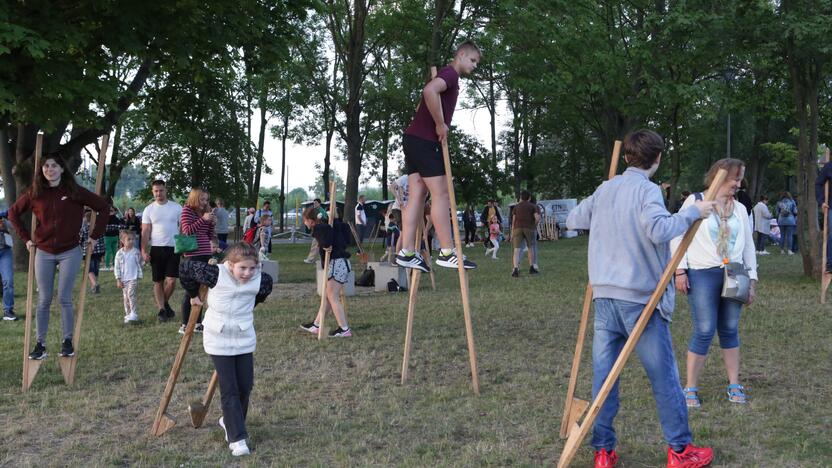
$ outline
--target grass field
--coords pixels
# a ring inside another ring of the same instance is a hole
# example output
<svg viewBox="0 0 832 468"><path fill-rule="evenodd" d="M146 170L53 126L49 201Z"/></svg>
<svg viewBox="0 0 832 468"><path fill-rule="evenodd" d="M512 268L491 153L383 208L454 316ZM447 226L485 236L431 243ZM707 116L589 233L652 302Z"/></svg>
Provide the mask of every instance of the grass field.
<svg viewBox="0 0 832 468"><path fill-rule="evenodd" d="M23 321L0 323L0 466L221 466L235 464L247 466L513 466L554 465L564 445L558 434L586 277L586 244L584 238L541 244L541 276L511 278L507 248L496 262L484 257L479 247L467 252L481 267L470 275L471 300L480 374L481 396L473 396L456 271L437 269L437 291L431 291L424 276L416 313L410 383L399 385L407 302L406 293L364 294L347 300L354 338L318 342L297 329L317 311L318 297L312 296L313 268L300 262L309 245L275 245L273 257L280 261L280 280L272 297L255 310L258 347L255 356L255 385L248 421L254 454L242 460L232 459L216 421L220 414L217 393L204 427L196 431L189 425L186 404L202 395L212 369L198 337L194 340L169 410L179 424L159 439L148 434L179 340L178 323L157 324L147 271L140 290L141 324L123 326L121 297L110 272L102 272L103 294L88 297L75 386L65 387L58 365L60 319L53 310L47 346L50 353L29 393L20 393ZM832 304L818 305L818 284L802 277L799 258L774 255L761 258L759 299L741 318L742 378L752 400L745 406L731 405L724 397L726 378L715 342L701 381L702 409L689 416L696 444L713 446L716 466L832 467L832 318ZM622 467L665 466L665 448L648 382L635 358L622 374L622 405L617 422ZM686 298L679 298L672 328L682 376L690 322ZM577 396L590 398L590 346L586 346ZM16 276L18 315L25 311L25 273ZM585 443L573 466L591 466L592 450ZM179 287L172 303L177 311L182 292Z"/></svg>

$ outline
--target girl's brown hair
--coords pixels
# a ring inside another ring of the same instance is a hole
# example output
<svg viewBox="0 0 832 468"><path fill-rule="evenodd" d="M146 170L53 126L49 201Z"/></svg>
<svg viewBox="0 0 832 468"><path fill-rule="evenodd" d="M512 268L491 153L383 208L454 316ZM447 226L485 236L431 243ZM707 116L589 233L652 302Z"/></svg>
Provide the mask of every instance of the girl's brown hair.
<svg viewBox="0 0 832 468"><path fill-rule="evenodd" d="M318 209L314 207L310 207L306 209L305 209L303 213L303 219L306 219L311 220L317 223L321 222L324 220L318 218Z"/></svg>
<svg viewBox="0 0 832 468"><path fill-rule="evenodd" d="M119 235L119 239L123 244L124 239L128 237L129 236L134 236L134 232L130 230L120 230Z"/></svg>
<svg viewBox="0 0 832 468"><path fill-rule="evenodd" d="M259 264L259 250L250 244L245 242L240 242L231 245L225 250L224 255L225 260L231 263L235 263L246 260L253 260L255 264Z"/></svg>
<svg viewBox="0 0 832 468"><path fill-rule="evenodd" d="M62 156L57 153L53 153L41 158L37 175L31 188L32 197L36 198L42 195L49 186L49 183L43 174L43 167L46 163L50 159L57 163L63 170L59 186L65 190L71 199L75 199L79 191L79 186L76 181L72 172L68 167L66 162Z"/></svg>
<svg viewBox="0 0 832 468"><path fill-rule="evenodd" d="M191 188L191 190L185 203L185 205L200 215L202 215L211 208L205 209L200 205L200 197L204 194L208 195L207 191L204 190L198 187Z"/></svg>
<svg viewBox="0 0 832 468"><path fill-rule="evenodd" d="M730 177L745 168L745 163L738 159L728 158L724 158L715 162L707 172L704 179L704 188L709 188L717 173L721 169L725 169L727 173L726 177Z"/></svg>

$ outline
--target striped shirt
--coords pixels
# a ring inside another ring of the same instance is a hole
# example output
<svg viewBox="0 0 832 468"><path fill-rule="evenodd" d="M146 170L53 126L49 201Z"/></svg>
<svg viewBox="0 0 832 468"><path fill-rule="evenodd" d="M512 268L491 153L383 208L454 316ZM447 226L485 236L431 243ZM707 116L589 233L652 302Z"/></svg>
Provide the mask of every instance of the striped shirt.
<svg viewBox="0 0 832 468"><path fill-rule="evenodd" d="M182 254L186 257L205 256L212 256L211 243L211 239L215 238L214 226L213 222L205 220L195 211L186 205L182 209L180 220L180 228L182 233L188 235L196 235L197 243L197 250Z"/></svg>

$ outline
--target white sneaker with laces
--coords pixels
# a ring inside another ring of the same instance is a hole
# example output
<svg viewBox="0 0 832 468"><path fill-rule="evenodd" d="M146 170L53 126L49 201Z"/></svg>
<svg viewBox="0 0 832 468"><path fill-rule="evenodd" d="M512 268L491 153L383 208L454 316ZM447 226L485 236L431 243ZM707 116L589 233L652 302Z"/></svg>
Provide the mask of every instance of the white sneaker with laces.
<svg viewBox="0 0 832 468"><path fill-rule="evenodd" d="M250 451L248 447L245 439L239 441L230 443L229 447L231 450L233 456L242 456L249 455Z"/></svg>

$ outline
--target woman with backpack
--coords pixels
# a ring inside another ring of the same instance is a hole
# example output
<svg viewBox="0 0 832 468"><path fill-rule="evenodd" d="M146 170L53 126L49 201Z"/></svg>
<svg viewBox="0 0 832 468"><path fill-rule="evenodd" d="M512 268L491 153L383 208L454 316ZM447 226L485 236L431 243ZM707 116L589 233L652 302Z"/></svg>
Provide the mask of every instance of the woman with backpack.
<svg viewBox="0 0 832 468"><path fill-rule="evenodd" d="M788 252L788 255L794 255L794 249L793 240L796 227L796 223L797 207L795 202L791 195L788 191L783 191L781 195L780 200L776 206L777 221L781 231L781 238L780 242L781 254Z"/></svg>

